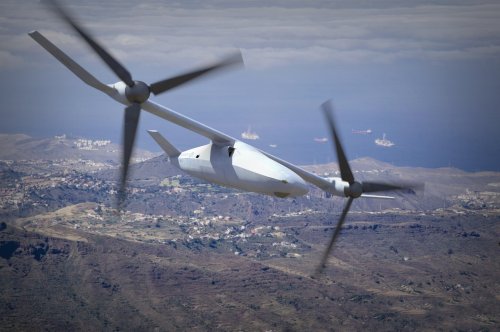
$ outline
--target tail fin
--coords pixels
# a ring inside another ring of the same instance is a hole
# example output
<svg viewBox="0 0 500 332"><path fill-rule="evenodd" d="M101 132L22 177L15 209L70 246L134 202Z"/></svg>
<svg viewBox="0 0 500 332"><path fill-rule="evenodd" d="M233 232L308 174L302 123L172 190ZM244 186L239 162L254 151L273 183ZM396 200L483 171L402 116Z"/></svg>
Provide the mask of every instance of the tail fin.
<svg viewBox="0 0 500 332"><path fill-rule="evenodd" d="M158 131L154 130L148 130L148 132L156 142L165 152L171 159L173 158L177 158L180 154L181 152L177 149L161 135Z"/></svg>

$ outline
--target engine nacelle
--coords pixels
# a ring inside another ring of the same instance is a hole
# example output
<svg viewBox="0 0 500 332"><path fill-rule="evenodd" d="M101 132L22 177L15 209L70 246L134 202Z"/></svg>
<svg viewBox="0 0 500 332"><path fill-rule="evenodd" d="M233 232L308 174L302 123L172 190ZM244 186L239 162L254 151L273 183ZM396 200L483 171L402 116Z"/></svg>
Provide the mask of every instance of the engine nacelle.
<svg viewBox="0 0 500 332"><path fill-rule="evenodd" d="M148 85L145 83L141 81L134 81L135 84L132 87L126 86L125 90L125 94L126 98L131 102L140 103L142 103L149 99L150 94L150 90Z"/></svg>
<svg viewBox="0 0 500 332"><path fill-rule="evenodd" d="M359 182L355 182L351 184L337 177L330 177L326 179L333 184L329 189L329 193L337 196L346 197L351 197L356 198L361 196L362 192L362 186Z"/></svg>

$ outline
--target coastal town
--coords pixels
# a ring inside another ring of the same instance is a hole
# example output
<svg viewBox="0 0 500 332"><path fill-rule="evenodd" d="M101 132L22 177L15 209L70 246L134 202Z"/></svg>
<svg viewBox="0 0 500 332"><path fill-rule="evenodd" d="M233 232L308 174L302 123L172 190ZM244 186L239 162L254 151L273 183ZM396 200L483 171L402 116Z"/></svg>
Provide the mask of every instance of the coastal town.
<svg viewBox="0 0 500 332"><path fill-rule="evenodd" d="M164 244L180 243L190 246L198 243L214 248L222 248L235 254L261 258L277 256L298 257L311 248L308 243L297 239L294 228L290 226L298 221L304 224L329 224L332 211L339 211L342 206L342 199L329 197L312 187L309 195L291 200L283 200L251 193L246 193L201 182L188 176L174 171L164 157L157 157L144 162L136 161L135 177L130 181L128 203L123 211L117 211L116 203L118 167L117 162L81 159L31 160L0 160L0 171L2 182L0 189L0 215L3 220L11 220L28 229L36 230L41 227L61 227L140 242ZM500 206L500 194L494 190L485 192L467 189L453 197L453 202L447 202L419 212L419 218L434 218L438 215L492 213ZM396 206L376 204L361 206L362 211L353 211L351 221L364 221L359 230L381 229L384 225L366 221L368 215L373 221L377 215L405 216L416 212L408 202L414 195L398 197ZM101 149L109 145L106 141L96 141L81 139L76 141L81 148L94 147ZM371 167L359 170L361 176L382 176L391 172ZM317 166L312 166L313 170L325 176L336 176L336 171L327 172ZM359 227L355 225L348 225L346 229L354 231ZM54 139L67 139L62 136Z"/></svg>

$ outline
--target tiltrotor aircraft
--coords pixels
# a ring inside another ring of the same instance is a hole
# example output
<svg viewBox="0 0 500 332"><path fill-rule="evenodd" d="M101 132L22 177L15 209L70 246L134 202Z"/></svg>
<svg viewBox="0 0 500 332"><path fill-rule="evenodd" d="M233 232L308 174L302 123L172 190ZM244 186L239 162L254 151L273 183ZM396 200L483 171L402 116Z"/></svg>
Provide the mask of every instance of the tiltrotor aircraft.
<svg viewBox="0 0 500 332"><path fill-rule="evenodd" d="M150 94L158 95L206 74L231 66L242 64L243 60L240 53L231 56L213 65L150 84L133 79L129 71L95 40L60 4L53 0L48 2L52 10L72 27L87 43L117 76L121 80L112 84L103 84L37 31L29 32L31 37L85 83L96 89L101 91L125 106L122 165L120 181L119 200L121 205L125 197L127 175L141 109L210 139L209 144L182 152L178 150L157 131L147 131L166 153L172 164L191 175L220 185L258 193L276 196L281 198L301 196L307 193L309 184L316 186L329 194L348 198L332 236L319 265L318 272L323 268L352 203L355 198L364 197L386 198L389 196L376 196L369 193L399 190L408 190L410 186L403 184L389 184L367 181L359 182L355 180L334 124L331 102L327 101L321 105L337 152L341 178L324 178L310 172L183 115L150 100Z"/></svg>

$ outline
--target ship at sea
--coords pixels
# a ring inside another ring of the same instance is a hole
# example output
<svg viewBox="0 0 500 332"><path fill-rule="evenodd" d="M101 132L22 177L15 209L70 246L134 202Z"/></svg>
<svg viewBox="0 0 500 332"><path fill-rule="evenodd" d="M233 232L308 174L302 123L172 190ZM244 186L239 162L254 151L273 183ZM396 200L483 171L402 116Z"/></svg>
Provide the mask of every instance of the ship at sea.
<svg viewBox="0 0 500 332"><path fill-rule="evenodd" d="M323 138L314 138L314 141L318 143L324 143L328 142L328 139L325 137L321 137Z"/></svg>
<svg viewBox="0 0 500 332"><path fill-rule="evenodd" d="M395 145L396 144L386 138L386 134L384 132L383 137L384 138L379 138L375 139L375 144L376 144L383 147L391 147Z"/></svg>
<svg viewBox="0 0 500 332"><path fill-rule="evenodd" d="M363 130L358 130L352 129L352 133L355 134L368 135L372 133L372 130L371 129Z"/></svg>
<svg viewBox="0 0 500 332"><path fill-rule="evenodd" d="M252 132L251 127L250 129L250 125L247 130L241 134L241 136L243 139L252 140L256 140L260 138L258 134L256 132Z"/></svg>

